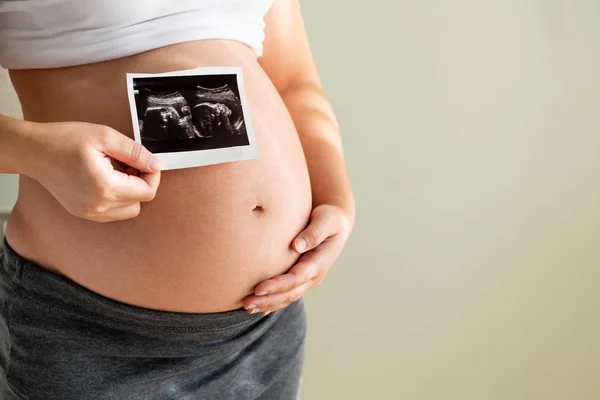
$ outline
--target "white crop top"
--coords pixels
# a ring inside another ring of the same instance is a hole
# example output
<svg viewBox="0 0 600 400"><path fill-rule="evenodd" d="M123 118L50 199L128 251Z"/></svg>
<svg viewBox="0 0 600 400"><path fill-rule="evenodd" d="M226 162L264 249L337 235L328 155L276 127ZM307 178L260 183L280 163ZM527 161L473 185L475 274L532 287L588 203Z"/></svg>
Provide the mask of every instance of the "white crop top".
<svg viewBox="0 0 600 400"><path fill-rule="evenodd" d="M273 0L0 0L0 66L10 69L50 68L79 65L118 58L181 42L205 39L230 39L245 43L253 49L257 56L262 55L262 43L264 39L264 16L270 7Z"/></svg>

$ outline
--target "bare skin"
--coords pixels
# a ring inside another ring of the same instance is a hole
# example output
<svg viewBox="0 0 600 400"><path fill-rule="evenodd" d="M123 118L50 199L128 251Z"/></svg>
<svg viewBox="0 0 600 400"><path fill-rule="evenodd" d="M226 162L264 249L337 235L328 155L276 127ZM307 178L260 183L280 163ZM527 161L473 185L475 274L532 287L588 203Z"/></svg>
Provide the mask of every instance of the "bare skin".
<svg viewBox="0 0 600 400"><path fill-rule="evenodd" d="M238 42L216 40L182 43L116 60L82 66L48 70L10 71L12 80L21 102L27 123L0 117L0 171L21 173L19 197L8 226L7 239L19 254L100 294L133 305L162 310L186 312L214 312L246 307L249 311L266 313L286 306L322 280L343 247L353 224L354 204L345 172L336 121L319 83L302 26L297 1L278 0L267 17L265 56L257 61L251 49ZM182 170L158 172L150 153L134 145L124 78L126 72L161 72L188 69L204 65L242 66L247 97L260 154L260 159ZM115 167L114 159L130 166L126 174ZM286 64L300 56L295 69Z"/></svg>

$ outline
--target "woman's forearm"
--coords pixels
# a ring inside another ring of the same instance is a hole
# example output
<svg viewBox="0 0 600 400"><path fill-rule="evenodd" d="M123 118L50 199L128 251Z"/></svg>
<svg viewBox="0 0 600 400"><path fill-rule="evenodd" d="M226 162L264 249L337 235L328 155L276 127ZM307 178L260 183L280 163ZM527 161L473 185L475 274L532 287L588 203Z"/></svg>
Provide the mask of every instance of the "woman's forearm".
<svg viewBox="0 0 600 400"><path fill-rule="evenodd" d="M27 165L35 161L36 155L27 143L31 140L35 123L14 119L0 114L0 173L5 174L27 174Z"/></svg>
<svg viewBox="0 0 600 400"><path fill-rule="evenodd" d="M345 164L339 127L330 103L321 87L313 84L305 84L290 88L282 93L282 97L293 119L301 141L309 169L313 198L313 205L330 204L338 206L347 212L351 225L354 224L355 205L351 187Z"/></svg>

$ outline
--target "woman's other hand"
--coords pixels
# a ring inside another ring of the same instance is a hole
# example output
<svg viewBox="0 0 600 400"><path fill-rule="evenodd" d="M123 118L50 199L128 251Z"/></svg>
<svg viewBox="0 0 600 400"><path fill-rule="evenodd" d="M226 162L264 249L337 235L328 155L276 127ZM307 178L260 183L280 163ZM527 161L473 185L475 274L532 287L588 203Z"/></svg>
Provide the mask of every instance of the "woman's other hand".
<svg viewBox="0 0 600 400"><path fill-rule="evenodd" d="M346 212L339 207L332 205L319 205L312 211L309 226L296 237L292 245L295 251L302 255L298 261L288 272L265 281L256 286L254 295L248 296L244 301L244 308L250 313L260 312L264 315L276 310L283 308L299 299L311 288L320 285L340 254L350 234L351 224Z"/></svg>
<svg viewBox="0 0 600 400"><path fill-rule="evenodd" d="M138 143L110 127L95 124L79 122L37 123L34 145L31 154L37 158L28 176L39 181L57 200L68 212L75 216L98 222L107 222L134 218L140 213L141 203L150 201L155 197L160 180L160 160Z"/></svg>

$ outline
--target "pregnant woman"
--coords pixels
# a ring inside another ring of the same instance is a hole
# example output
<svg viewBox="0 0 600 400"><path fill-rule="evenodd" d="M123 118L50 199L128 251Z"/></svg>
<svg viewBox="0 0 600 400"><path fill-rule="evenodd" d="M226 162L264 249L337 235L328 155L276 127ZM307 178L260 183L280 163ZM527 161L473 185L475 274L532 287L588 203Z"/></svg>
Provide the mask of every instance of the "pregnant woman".
<svg viewBox="0 0 600 400"><path fill-rule="evenodd" d="M354 202L345 168L337 122L319 81L303 25L298 0L4 0L0 2L0 65L7 68L22 106L24 121L0 116L0 173L20 173L19 197L10 218L0 264L0 399L27 399L293 399L297 396L302 368L306 325L302 295L321 282L344 246L354 223ZM241 66L259 159L160 172L161 166L150 152L134 142L125 73L158 73L190 69L203 66Z"/></svg>

